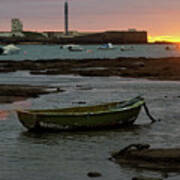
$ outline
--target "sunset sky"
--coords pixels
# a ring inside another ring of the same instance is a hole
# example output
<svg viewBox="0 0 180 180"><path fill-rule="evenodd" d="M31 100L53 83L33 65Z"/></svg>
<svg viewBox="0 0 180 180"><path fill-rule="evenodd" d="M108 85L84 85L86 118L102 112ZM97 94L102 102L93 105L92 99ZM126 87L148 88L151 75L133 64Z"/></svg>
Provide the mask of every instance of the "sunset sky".
<svg viewBox="0 0 180 180"><path fill-rule="evenodd" d="M70 30L85 31L94 31L117 30L126 30L129 28L135 28L138 30L144 30L148 31L149 39L151 41L155 40L159 40L180 41L180 0L69 0L70 22ZM24 30L43 31L64 31L64 19L63 12L64 0L0 0L0 31L10 31L10 22L11 18L20 18L22 21L24 26Z"/></svg>

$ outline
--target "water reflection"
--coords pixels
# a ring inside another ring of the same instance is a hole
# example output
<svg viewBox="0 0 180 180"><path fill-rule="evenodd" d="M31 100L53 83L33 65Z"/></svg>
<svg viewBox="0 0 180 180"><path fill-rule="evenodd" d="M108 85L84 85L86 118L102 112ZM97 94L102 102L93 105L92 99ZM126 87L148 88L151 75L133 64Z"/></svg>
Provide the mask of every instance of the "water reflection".
<svg viewBox="0 0 180 180"><path fill-rule="evenodd" d="M12 112L10 111L4 110L0 110L0 120L7 120L9 116L10 116Z"/></svg>
<svg viewBox="0 0 180 180"><path fill-rule="evenodd" d="M30 109L32 105L32 102L29 100L25 100L27 101L15 101L13 104L12 102L12 106L15 108L13 109Z"/></svg>
<svg viewBox="0 0 180 180"><path fill-rule="evenodd" d="M117 136L118 137L122 135L125 139L126 136L138 136L142 132L145 130L150 128L151 126L151 124L148 124L144 125L133 125L129 127L119 128L105 130L105 129L98 130L80 131L71 131L45 132L39 132L25 131L20 133L19 138L20 141L28 143L37 144L57 145L59 141L69 141L92 142L96 142L101 139L108 139L112 140L114 138L115 140Z"/></svg>

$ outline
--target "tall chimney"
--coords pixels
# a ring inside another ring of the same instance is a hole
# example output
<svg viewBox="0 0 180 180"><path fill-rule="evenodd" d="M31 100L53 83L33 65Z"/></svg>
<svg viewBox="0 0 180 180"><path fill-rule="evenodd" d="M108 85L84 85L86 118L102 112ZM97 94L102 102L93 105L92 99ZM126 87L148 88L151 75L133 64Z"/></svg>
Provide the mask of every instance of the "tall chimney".
<svg viewBox="0 0 180 180"><path fill-rule="evenodd" d="M65 25L65 35L68 35L68 2L66 1L64 5L64 11Z"/></svg>

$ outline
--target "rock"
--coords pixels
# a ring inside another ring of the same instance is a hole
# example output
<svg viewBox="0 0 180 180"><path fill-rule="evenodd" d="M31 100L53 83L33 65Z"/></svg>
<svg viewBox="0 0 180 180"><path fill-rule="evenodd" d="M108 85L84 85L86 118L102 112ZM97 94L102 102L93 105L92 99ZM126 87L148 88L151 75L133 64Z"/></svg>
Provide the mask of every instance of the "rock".
<svg viewBox="0 0 180 180"><path fill-rule="evenodd" d="M133 177L132 180L164 180L162 178L158 178L148 177Z"/></svg>
<svg viewBox="0 0 180 180"><path fill-rule="evenodd" d="M102 174L98 172L90 172L86 175L90 177L98 177L102 176Z"/></svg>
<svg viewBox="0 0 180 180"><path fill-rule="evenodd" d="M112 153L112 160L120 164L128 164L133 167L136 168L142 168L154 170L160 170L166 172L179 172L180 168L180 148L148 148L151 146L144 144L130 144L130 145L126 147L118 152Z"/></svg>
<svg viewBox="0 0 180 180"><path fill-rule="evenodd" d="M57 88L53 87L39 86L21 85L17 85L11 84L7 85L0 84L0 103L9 103L14 102L20 100L25 100L25 99L33 97L34 98L38 97L39 95L53 93L58 92L62 92L62 90L58 87L59 88L57 92Z"/></svg>
<svg viewBox="0 0 180 180"><path fill-rule="evenodd" d="M80 101L76 102L72 102L72 104L86 104L86 102L84 101Z"/></svg>
<svg viewBox="0 0 180 180"><path fill-rule="evenodd" d="M144 67L145 65L145 63L143 62L136 62L135 65L140 67Z"/></svg>
<svg viewBox="0 0 180 180"><path fill-rule="evenodd" d="M35 61L31 60L18 61L6 60L0 60L0 68L1 66L0 72L14 72L20 70L30 71L31 74L44 74L49 75L58 74L62 74L66 75L69 74L85 76L120 76L138 78L154 79L161 80L180 80L180 58L156 58L158 59L150 58L146 58L141 57L137 58L127 58L105 59L97 59L75 60L69 59L68 61L64 59L50 59L45 61L40 59Z"/></svg>

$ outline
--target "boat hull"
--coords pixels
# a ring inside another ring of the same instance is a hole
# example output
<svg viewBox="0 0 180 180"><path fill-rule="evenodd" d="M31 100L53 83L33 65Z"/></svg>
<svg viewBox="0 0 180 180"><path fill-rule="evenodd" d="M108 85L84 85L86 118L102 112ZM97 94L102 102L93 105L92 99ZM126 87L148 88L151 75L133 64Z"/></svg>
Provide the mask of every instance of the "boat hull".
<svg viewBox="0 0 180 180"><path fill-rule="evenodd" d="M117 110L94 112L90 110L98 108L98 106L71 108L64 109L60 113L57 109L57 111L48 110L50 111L37 111L33 112L25 111L17 111L18 117L21 122L27 129L32 130L42 129L61 130L69 130L90 129L107 128L118 127L126 125L132 125L137 118L138 115L140 111L141 107L144 102L145 101L142 101L137 103L137 105L132 108L126 108ZM89 109L88 113L83 112L87 109ZM82 112L76 113L77 109ZM72 113L67 113L68 111L72 111Z"/></svg>

